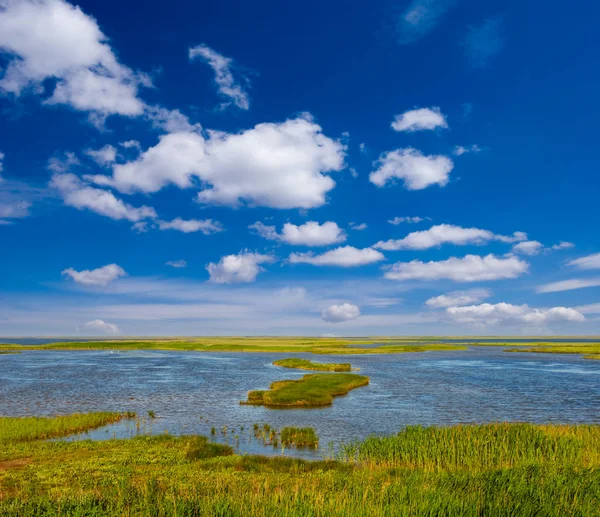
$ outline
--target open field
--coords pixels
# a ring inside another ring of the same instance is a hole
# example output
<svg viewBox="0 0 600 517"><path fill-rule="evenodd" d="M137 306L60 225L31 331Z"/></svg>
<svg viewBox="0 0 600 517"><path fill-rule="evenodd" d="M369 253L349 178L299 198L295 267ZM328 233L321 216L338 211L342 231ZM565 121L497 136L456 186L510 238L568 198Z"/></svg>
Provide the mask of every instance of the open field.
<svg viewBox="0 0 600 517"><path fill-rule="evenodd" d="M337 374L308 374L297 380L286 380L273 382L268 390L249 391L247 401L240 403L250 405L262 405L275 408L306 407L315 407L331 405L334 397L347 394L351 390L369 384L369 377L354 374L341 373Z"/></svg>
<svg viewBox="0 0 600 517"><path fill-rule="evenodd" d="M344 372L348 372L352 371L351 363L315 363L308 360L296 358L289 358L274 361L273 364L280 367L313 371Z"/></svg>
<svg viewBox="0 0 600 517"><path fill-rule="evenodd" d="M107 515L150 516L236 516L265 517L274 515L295 517L432 515L439 516L529 516L600 515L600 426L538 426L526 424L494 424L481 426L460 426L448 428L408 428L395 436L371 438L359 443L348 444L335 458L310 462L291 458L235 455L228 445L215 444L200 436L174 437L160 436L98 442L0 441L0 514L7 517Z"/></svg>
<svg viewBox="0 0 600 517"><path fill-rule="evenodd" d="M390 354L428 351L467 350L464 345L438 344L425 341L404 340L400 338L318 338L228 337L217 337L213 338L199 338L183 340L158 339L146 340L123 340L60 342L35 346L35 350L116 350L120 351L135 350L158 350L212 352L254 352L336 354ZM21 350L32 350L34 347L9 344L0 344L0 349ZM360 345L367 345L382 342L383 346L372 348L361 348Z"/></svg>

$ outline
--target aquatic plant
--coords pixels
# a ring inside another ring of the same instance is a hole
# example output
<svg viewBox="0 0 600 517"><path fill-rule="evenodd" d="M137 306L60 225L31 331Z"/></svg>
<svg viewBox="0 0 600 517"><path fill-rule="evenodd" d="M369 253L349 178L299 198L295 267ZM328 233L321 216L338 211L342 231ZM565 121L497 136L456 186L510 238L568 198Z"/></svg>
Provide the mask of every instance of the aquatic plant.
<svg viewBox="0 0 600 517"><path fill-rule="evenodd" d="M269 390L256 390L248 393L248 400L240 404L261 405L274 408L295 407L313 407L331 405L335 396L346 395L350 390L369 384L369 378L362 375L338 373L340 374L308 374L297 380L291 380L277 381L272 383Z"/></svg>
<svg viewBox="0 0 600 517"><path fill-rule="evenodd" d="M318 447L319 440L313 427L296 428L298 427L285 427L281 430L280 437L281 441L284 446L310 447L314 448Z"/></svg>

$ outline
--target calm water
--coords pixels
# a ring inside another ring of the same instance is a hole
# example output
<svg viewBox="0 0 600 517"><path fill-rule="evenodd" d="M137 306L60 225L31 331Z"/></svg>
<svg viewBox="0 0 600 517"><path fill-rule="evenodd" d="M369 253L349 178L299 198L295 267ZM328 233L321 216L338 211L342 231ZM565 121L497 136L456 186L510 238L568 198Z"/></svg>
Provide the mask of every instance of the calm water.
<svg viewBox="0 0 600 517"><path fill-rule="evenodd" d="M159 418L143 426L142 432L181 434L196 433L209 434L212 427L246 428L239 442L241 452L278 453L247 436L254 423L267 423L279 429L287 425L315 427L320 437L322 450L330 442L338 443L363 438L371 434L393 434L406 425L448 425L462 423L505 421L600 423L600 362L569 355L506 353L496 347L474 347L467 351L433 352L393 355L362 355L346 359L372 379L370 385L335 399L332 407L316 409L275 410L238 404L250 389L266 388L274 380L301 377L305 372L275 367L271 363L282 355L263 353L210 353L147 351L116 352L104 351L54 351L32 350L16 355L0 355L0 416L47 415L94 411L135 411L142 416L152 409ZM92 438L127 437L137 433L134 423L127 422L89 433ZM335 357L306 354L290 354L324 362L335 362ZM313 451L299 451L296 455L314 457ZM216 440L226 440L219 432Z"/></svg>

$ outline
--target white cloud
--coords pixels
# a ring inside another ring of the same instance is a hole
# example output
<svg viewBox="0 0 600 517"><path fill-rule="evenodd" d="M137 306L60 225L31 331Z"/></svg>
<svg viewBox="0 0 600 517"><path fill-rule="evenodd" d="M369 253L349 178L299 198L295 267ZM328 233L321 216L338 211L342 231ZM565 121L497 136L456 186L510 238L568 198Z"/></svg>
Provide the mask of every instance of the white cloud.
<svg viewBox="0 0 600 517"><path fill-rule="evenodd" d="M120 64L95 20L64 0L0 0L0 51L9 56L9 62L0 81L0 89L17 96L28 90L38 93L43 93L46 79L56 79L56 86L45 104L66 104L78 110L94 112L97 120L112 114L135 116L143 112L144 106L137 96L139 87L151 84L147 76L135 72Z"/></svg>
<svg viewBox="0 0 600 517"><path fill-rule="evenodd" d="M313 208L325 204L327 194L335 185L335 181L322 173L341 170L344 166L345 146L325 136L320 127L307 115L282 123L264 123L237 134L210 131L207 139L197 132L180 132L163 135L157 145L142 153L138 159L124 164L118 164L113 167L113 177L95 176L94 181L99 184L111 185L123 192L156 192L170 184L183 188L189 188L201 182L205 187L197 196L200 203L236 206L245 201L252 205L276 208Z"/></svg>
<svg viewBox="0 0 600 517"><path fill-rule="evenodd" d="M359 224L357 223L351 222L350 224L349 222L350 229L357 231L367 230L368 226L366 223L361 223Z"/></svg>
<svg viewBox="0 0 600 517"><path fill-rule="evenodd" d="M378 251L371 248L358 249L351 246L344 246L331 250L320 255L315 255L312 253L292 253L289 257L289 262L293 264L302 263L310 264L318 266L328 266L355 267L378 262L385 259L384 255Z"/></svg>
<svg viewBox="0 0 600 517"><path fill-rule="evenodd" d="M576 245L570 242L562 241L552 246L551 247L552 250L559 250L572 248Z"/></svg>
<svg viewBox="0 0 600 517"><path fill-rule="evenodd" d="M183 114L178 110L170 110L160 106L145 106L145 118L149 120L155 129L164 131L168 133L185 132L200 132L202 128L199 123L192 124L187 116Z"/></svg>
<svg viewBox="0 0 600 517"><path fill-rule="evenodd" d="M393 225L398 225L402 223L406 223L413 224L422 222L424 219L420 217L417 216L413 217L399 217L397 216L387 222Z"/></svg>
<svg viewBox="0 0 600 517"><path fill-rule="evenodd" d="M30 213L29 209L33 206L30 202L21 200L16 200L8 196L4 196L2 192L0 192L0 219L16 219L28 217ZM9 224L6 220L1 224Z"/></svg>
<svg viewBox="0 0 600 517"><path fill-rule="evenodd" d="M99 319L95 319L87 322L83 325L83 330L90 332L96 332L104 334L120 334L121 332L120 328L116 325L109 323Z"/></svg>
<svg viewBox="0 0 600 517"><path fill-rule="evenodd" d="M574 244L567 242L562 241L558 244L548 247L544 247L543 244L538 241L524 241L513 246L512 250L513 252L531 256L539 255L541 253L547 253L551 251L559 250L574 247Z"/></svg>
<svg viewBox="0 0 600 517"><path fill-rule="evenodd" d="M476 228L464 228L459 226L444 224L434 226L427 230L413 232L402 239L396 240L380 241L372 247L385 250L424 250L448 243L457 245L480 244L484 244L491 241L514 242L526 237L523 232L516 232L511 236L496 235L490 231Z"/></svg>
<svg viewBox="0 0 600 517"><path fill-rule="evenodd" d="M213 70L215 74L215 80L219 93L223 96L229 99L240 109L249 110L249 98L239 82L235 80L232 71L232 59L222 55L205 45L199 45L189 49L189 57L191 61L199 57L206 62Z"/></svg>
<svg viewBox="0 0 600 517"><path fill-rule="evenodd" d="M447 279L457 282L466 282L485 281L515 278L528 271L529 264L514 256L502 259L491 254L484 257L473 255L468 255L462 258L452 257L443 261L437 261L423 262L417 259L407 263L399 262L395 264L385 273L384 278L401 281L408 280L434 280Z"/></svg>
<svg viewBox="0 0 600 517"><path fill-rule="evenodd" d="M342 229L334 222L329 221L321 224L315 221L309 221L301 225L296 225L289 223L284 224L281 233L277 233L275 226L269 226L265 225L261 222L257 222L248 227L254 230L263 237L270 240L277 240L292 245L319 246L325 246L346 241L346 235Z"/></svg>
<svg viewBox="0 0 600 517"><path fill-rule="evenodd" d="M524 323L528 325L543 325L547 323L557 321L580 322L585 321L585 316L573 308L561 307L555 307L548 309L543 309L531 308L527 305L518 306L506 303L493 304L485 303L484 304L458 307L449 307L445 310L449 316L458 323L491 325L511 323Z"/></svg>
<svg viewBox="0 0 600 517"><path fill-rule="evenodd" d="M476 144L474 144L470 146L456 146L453 151L454 156L461 156L468 153L478 153L482 151L482 149Z"/></svg>
<svg viewBox="0 0 600 517"><path fill-rule="evenodd" d="M456 0L413 0L403 12L397 20L397 35L399 44L408 44L420 39L428 34L438 25L445 14L454 4Z"/></svg>
<svg viewBox="0 0 600 517"><path fill-rule="evenodd" d="M583 305L575 307L575 309L579 312L583 314L600 314L600 303L594 303L596 304L591 304Z"/></svg>
<svg viewBox="0 0 600 517"><path fill-rule="evenodd" d="M126 273L123 268L114 263L92 270L87 270L77 271L72 268L65 269L62 274L71 278L77 283L85 286L102 287L106 286L112 282L126 275Z"/></svg>
<svg viewBox="0 0 600 517"><path fill-rule="evenodd" d="M3 170L3 161L5 157L5 154L2 152L0 152L0 174ZM1 179L0 177L0 181L2 181Z"/></svg>
<svg viewBox="0 0 600 517"><path fill-rule="evenodd" d="M538 255L543 249L543 245L538 241L523 241L513 246L512 250L514 252L532 256Z"/></svg>
<svg viewBox="0 0 600 517"><path fill-rule="evenodd" d="M383 153L378 161L374 162L374 166L379 166L376 170L370 173L369 178L372 183L379 187L383 187L389 181L395 179L402 179L407 190L420 190L436 184L443 187L448 183L450 173L454 166L452 160L445 156L437 155L426 156L416 149L410 148L405 148Z"/></svg>
<svg viewBox="0 0 600 517"><path fill-rule="evenodd" d="M537 293L544 293L559 292L584 288L600 286L600 278L585 278L583 279L572 279L561 281L541 285L536 288Z"/></svg>
<svg viewBox="0 0 600 517"><path fill-rule="evenodd" d="M177 269L186 268L187 266L187 261L185 260L176 260L174 261L169 261L164 264Z"/></svg>
<svg viewBox="0 0 600 517"><path fill-rule="evenodd" d="M110 192L87 185L76 176L70 173L64 174L54 174L51 179L50 186L58 190L63 198L65 204L80 209L88 209L94 212L116 220L127 220L132 222L136 222L146 219L152 219L157 217L155 210L150 207L144 206L137 208L125 203L121 200L117 198Z"/></svg>
<svg viewBox="0 0 600 517"><path fill-rule="evenodd" d="M355 319L360 316L360 310L358 306L348 303L344 303L340 305L332 305L321 312L321 319L330 323L337 323Z"/></svg>
<svg viewBox="0 0 600 517"><path fill-rule="evenodd" d="M99 165L105 167L112 165L116 161L117 153L116 148L111 145L106 145L101 148L97 150L90 149L85 152L90 157Z"/></svg>
<svg viewBox="0 0 600 517"><path fill-rule="evenodd" d="M503 46L503 39L501 34L502 24L502 17L497 16L493 17L489 17L480 24L470 25L463 42L464 49L467 56L472 65L476 67L483 67L487 65L492 58L499 54Z"/></svg>
<svg viewBox="0 0 600 517"><path fill-rule="evenodd" d="M271 263L275 260L272 256L244 251L237 255L234 254L222 257L218 263L209 263L206 268L210 276L210 282L217 283L241 283L254 282L258 274L265 269L259 265L266 263Z"/></svg>
<svg viewBox="0 0 600 517"><path fill-rule="evenodd" d="M71 152L65 152L62 157L57 156L50 158L48 162L47 169L53 172L57 173L68 172L74 167L80 165L80 162L75 153Z"/></svg>
<svg viewBox="0 0 600 517"><path fill-rule="evenodd" d="M480 302L492 295L491 291L487 289L471 289L473 290L461 291L456 291L430 298L425 303L426 306L432 308L442 308L459 306L463 306Z"/></svg>
<svg viewBox="0 0 600 517"><path fill-rule="evenodd" d="M135 149L139 151L141 150L141 145L139 141L135 140L127 140L129 141L120 142L119 145L127 149L131 149L131 148Z"/></svg>
<svg viewBox="0 0 600 517"><path fill-rule="evenodd" d="M185 233L191 233L199 231L205 235L208 235L220 232L224 230L220 223L211 219L201 220L184 220L178 217L169 222L165 221L157 221L160 230L166 230L170 229L179 231Z"/></svg>
<svg viewBox="0 0 600 517"><path fill-rule="evenodd" d="M567 262L567 265L582 270L600 269L600 253L593 254L576 259Z"/></svg>
<svg viewBox="0 0 600 517"><path fill-rule="evenodd" d="M448 128L447 122L439 107L423 108L411 110L402 114L396 115L394 120L391 124L392 129L399 132L403 131L412 132L426 130L432 130L438 128Z"/></svg>

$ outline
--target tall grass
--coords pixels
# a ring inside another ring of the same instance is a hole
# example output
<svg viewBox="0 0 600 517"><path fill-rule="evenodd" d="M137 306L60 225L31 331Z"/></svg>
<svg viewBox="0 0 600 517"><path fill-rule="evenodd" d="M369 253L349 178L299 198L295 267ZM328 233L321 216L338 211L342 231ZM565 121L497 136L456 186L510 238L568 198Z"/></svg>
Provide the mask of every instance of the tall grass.
<svg viewBox="0 0 600 517"><path fill-rule="evenodd" d="M260 405L271 407L314 407L331 405L334 397L346 394L351 390L369 384L369 377L353 374L337 373L339 374L311 374L305 375L299 380L274 381L270 386L270 390L261 390L249 392L247 401L241 404Z"/></svg>
<svg viewBox="0 0 600 517"><path fill-rule="evenodd" d="M125 418L135 418L135 413L98 412L100 413L73 414L68 416L46 417L0 417L0 444L5 444L11 442L19 442L60 437L77 434L120 421Z"/></svg>

